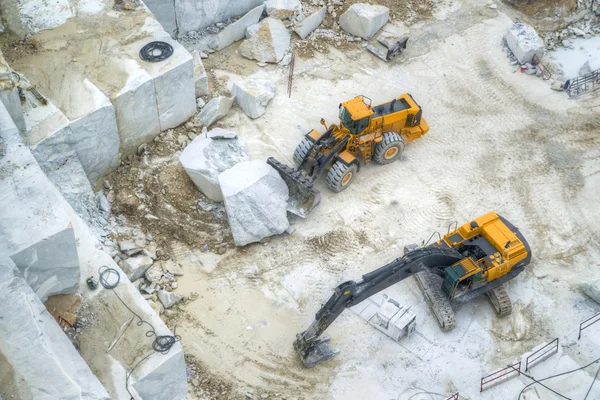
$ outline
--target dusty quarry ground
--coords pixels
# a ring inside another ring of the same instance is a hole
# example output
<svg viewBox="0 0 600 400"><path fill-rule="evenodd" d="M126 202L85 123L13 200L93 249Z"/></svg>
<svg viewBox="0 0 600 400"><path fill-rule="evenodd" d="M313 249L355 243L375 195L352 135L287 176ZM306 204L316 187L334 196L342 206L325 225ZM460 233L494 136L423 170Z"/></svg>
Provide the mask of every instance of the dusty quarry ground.
<svg viewBox="0 0 600 400"><path fill-rule="evenodd" d="M326 55L316 52L312 58L297 58L291 99L287 95L287 69L275 65L262 68L235 53L235 47L209 57L206 65L223 90L242 75L256 74L276 81L278 91L263 117L252 121L236 106L218 125L237 131L246 142L252 160L274 156L291 165L294 147L322 116L329 122L336 120L338 103L362 93L377 104L409 91L419 103L432 130L423 138L408 145L402 160L387 166L371 165L364 167L350 188L339 195L330 192L321 179L317 184L323 195L322 203L306 220L294 219L295 232L242 248L231 247L225 222L208 216L189 229L180 221L182 232L161 236L162 245L185 269L176 292L192 297L182 315L167 322L176 326L186 352L229 389L220 398L244 398L247 391L255 398L340 399L444 399L438 395L419 393L427 391L448 395L460 390L461 399L515 399L528 380L515 380L479 394L480 377L508 363L536 345L559 337L564 350L538 370L537 378L568 369L573 362L583 365L600 356L598 326L580 341L576 340L578 324L600 308L579 292L579 283L600 278L600 206L600 97L570 101L565 93L551 91L547 81L520 73L508 63L500 44L510 20L506 15L477 2L469 8L457 2L443 2L431 12L435 18L410 26L411 45L396 64L384 64L358 46L340 51L331 47ZM412 277L384 292L417 312L417 335L400 345L368 326L349 309L327 330L332 346L340 350L339 356L313 369L305 369L291 347L296 334L306 328L336 285L372 270L400 256L404 244L425 241L435 230L444 233L452 221L465 222L493 209L520 228L532 246L533 260L526 270L507 286L514 305L513 315L499 321L484 297L456 308L457 328L448 334L440 331ZM555 383L571 398L583 398L597 367L593 367ZM161 174L170 171L178 177L176 158L164 159L166 152L145 164L164 165L143 179L156 179L159 201L169 201L170 192L160 190ZM162 188L177 187L174 197L193 188L191 181L164 178ZM555 399L551 393L541 388L528 391L528 399ZM161 227L146 225L147 233L161 232ZM200 242L210 244L209 252L202 251ZM202 241L189 237L195 232ZM182 209L193 205L182 202Z"/></svg>

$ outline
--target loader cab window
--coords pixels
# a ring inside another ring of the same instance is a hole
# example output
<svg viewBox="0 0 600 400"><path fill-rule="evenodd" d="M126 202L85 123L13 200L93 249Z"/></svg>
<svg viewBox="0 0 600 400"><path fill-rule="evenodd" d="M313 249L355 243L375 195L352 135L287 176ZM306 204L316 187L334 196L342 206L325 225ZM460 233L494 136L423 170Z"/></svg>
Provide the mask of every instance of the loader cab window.
<svg viewBox="0 0 600 400"><path fill-rule="evenodd" d="M348 110L344 107L341 112L340 117L342 124L353 134L359 134L368 126L370 121L370 117L366 117L362 119L358 120L354 120Z"/></svg>

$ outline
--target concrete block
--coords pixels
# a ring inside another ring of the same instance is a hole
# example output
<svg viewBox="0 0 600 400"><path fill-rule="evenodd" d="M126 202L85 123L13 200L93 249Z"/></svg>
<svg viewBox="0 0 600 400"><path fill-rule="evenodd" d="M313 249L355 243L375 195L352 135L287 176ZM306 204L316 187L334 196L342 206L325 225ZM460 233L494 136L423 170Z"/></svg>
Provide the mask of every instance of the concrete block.
<svg viewBox="0 0 600 400"><path fill-rule="evenodd" d="M580 290L586 295L599 304L600 304L600 280L597 280L593 282L586 282L581 284L580 286Z"/></svg>
<svg viewBox="0 0 600 400"><path fill-rule="evenodd" d="M180 157L179 160L190 178L201 192L214 201L223 201L222 193L219 185L218 175L240 162L248 160L248 156L243 142L235 133L218 128L209 131L206 136L202 135L197 137L185 148ZM229 137L229 139L211 139L215 137Z"/></svg>
<svg viewBox="0 0 600 400"><path fill-rule="evenodd" d="M222 96L217 96L219 97L214 98L206 104L198 115L198 118L200 118L206 127L209 127L227 114L233 104L233 97L230 98Z"/></svg>
<svg viewBox="0 0 600 400"><path fill-rule="evenodd" d="M76 292L79 282L79 263L76 244L71 225L70 219L61 205L61 200L56 189L40 169L31 153L20 141L17 129L5 108L0 105L0 135L7 146L5 155L0 161L0 171L4 171L0 177L0 207L3 211L3 216L0 220L0 253L11 257L28 283L43 301L51 294Z"/></svg>
<svg viewBox="0 0 600 400"><path fill-rule="evenodd" d="M115 108L120 141L120 152L124 155L134 154L140 145L151 141L161 130L157 105L157 92L152 78L146 71L142 70L136 62L131 61L130 66L127 71L122 72L125 76L129 75L126 86L113 96L112 102Z"/></svg>
<svg viewBox="0 0 600 400"><path fill-rule="evenodd" d="M268 16L282 20L293 16L299 14L302 10L302 5L300 0L267 0L265 4Z"/></svg>
<svg viewBox="0 0 600 400"><path fill-rule="evenodd" d="M163 131L177 126L189 119L196 111L196 103L193 59L189 52L165 33L155 20L151 22L148 29L153 32L150 39L136 42L132 47L138 52L149 40L160 40L165 41L172 45L174 49L173 55L162 62L154 63L140 61L141 65L153 78L159 119L160 130Z"/></svg>
<svg viewBox="0 0 600 400"><path fill-rule="evenodd" d="M89 91L95 107L89 109L89 113L73 120L70 125L72 133L72 144L88 178L94 184L119 165L119 150L120 142L116 120L116 116L114 107L106 96L86 78L83 84Z"/></svg>
<svg viewBox="0 0 600 400"><path fill-rule="evenodd" d="M0 352L20 377L18 384L22 392L28 392L32 399L107 400L111 398L53 318L30 287L26 283L15 266L9 258L0 255L0 301L3 305L0 309ZM0 395L13 397L14 393L3 393L4 388L0 387Z"/></svg>
<svg viewBox="0 0 600 400"><path fill-rule="evenodd" d="M261 6L260 14L264 9L264 0L238 0L234 1L210 0L204 0L200 2L193 0L175 0L175 7L179 32L179 36L185 35L188 31L200 31L218 22L225 22L230 18L247 14L256 7ZM256 20L250 24L258 22L259 14ZM226 48L227 44L220 48Z"/></svg>
<svg viewBox="0 0 600 400"><path fill-rule="evenodd" d="M72 139L72 133L68 119L51 102L47 105L32 104L28 95L28 101L24 104L26 129L23 135L24 142L30 149L42 170L69 203L84 219L89 220L96 207L94 194L89 180L71 143Z"/></svg>
<svg viewBox="0 0 600 400"><path fill-rule="evenodd" d="M366 40L370 39L389 21L389 8L378 5L373 5L362 3L358 3L352 5L345 13L340 16L339 21L340 27L346 32L352 35L361 37Z"/></svg>
<svg viewBox="0 0 600 400"><path fill-rule="evenodd" d="M516 23L508 27L506 35L507 45L519 62L520 64L531 63L534 55L537 55L541 60L544 54L545 49L543 40L538 36L534 28L526 24Z"/></svg>
<svg viewBox="0 0 600 400"><path fill-rule="evenodd" d="M265 62L276 63L282 60L290 45L290 35L281 21L274 18L268 17L262 21L260 26L254 35L244 41L239 48L240 54L247 58L256 60L260 62Z"/></svg>
<svg viewBox="0 0 600 400"><path fill-rule="evenodd" d="M293 29L298 35L302 39L304 39L312 32L319 27L324 20L326 16L326 7L322 7L320 10L297 23L295 25Z"/></svg>
<svg viewBox="0 0 600 400"><path fill-rule="evenodd" d="M141 399L183 399L188 390L184 354L179 343L166 355L161 357L163 362L133 383L133 389L137 392Z"/></svg>
<svg viewBox="0 0 600 400"><path fill-rule="evenodd" d="M240 108L251 118L257 118L263 115L266 111L266 107L267 105L275 95L276 85L269 80L255 79L250 78L246 80L234 83L231 92Z"/></svg>
<svg viewBox="0 0 600 400"><path fill-rule="evenodd" d="M409 337L416 330L416 315L411 309L404 307L397 302L384 295L382 304L375 314L376 317L372 323L389 337L396 341L400 341L405 338Z"/></svg>
<svg viewBox="0 0 600 400"><path fill-rule="evenodd" d="M215 50L220 50L228 46L237 41L242 40L245 36L247 28L252 25L257 24L264 10L264 5L261 5L251 10L245 15L237 21L228 26L216 35L214 40L211 44L211 47Z"/></svg>
<svg viewBox="0 0 600 400"><path fill-rule="evenodd" d="M208 76L206 72L203 64L202 59L198 51L194 50L191 54L192 54L194 65L195 96L197 97L208 95Z"/></svg>
<svg viewBox="0 0 600 400"><path fill-rule="evenodd" d="M266 237L283 233L290 226L287 217L287 202L289 195L287 186L276 170L262 161L258 160L239 163L219 175L219 179L230 226L234 240L237 246L243 246L250 243L257 242Z"/></svg>
<svg viewBox="0 0 600 400"><path fill-rule="evenodd" d="M177 21L175 9L175 1L153 0L144 0L143 2L149 10L159 22L163 28L172 38L176 38L178 31Z"/></svg>

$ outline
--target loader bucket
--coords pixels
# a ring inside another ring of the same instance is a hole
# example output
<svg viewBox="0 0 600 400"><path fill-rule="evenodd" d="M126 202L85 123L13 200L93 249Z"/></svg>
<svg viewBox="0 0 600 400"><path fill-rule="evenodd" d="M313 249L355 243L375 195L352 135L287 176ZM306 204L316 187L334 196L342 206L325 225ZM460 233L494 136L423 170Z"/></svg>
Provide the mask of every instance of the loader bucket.
<svg viewBox="0 0 600 400"><path fill-rule="evenodd" d="M298 171L278 161L274 157L269 157L266 162L277 171L285 182L289 189L288 212L306 218L311 211L320 203L321 194L313 185L309 178L301 171Z"/></svg>

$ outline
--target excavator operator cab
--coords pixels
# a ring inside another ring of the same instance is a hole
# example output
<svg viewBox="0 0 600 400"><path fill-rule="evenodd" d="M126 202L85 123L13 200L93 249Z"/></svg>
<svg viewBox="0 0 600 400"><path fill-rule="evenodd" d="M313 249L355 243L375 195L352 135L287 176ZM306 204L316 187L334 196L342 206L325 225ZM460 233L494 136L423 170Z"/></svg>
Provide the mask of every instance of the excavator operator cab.
<svg viewBox="0 0 600 400"><path fill-rule="evenodd" d="M349 130L352 135L360 135L369 126L373 112L371 109L370 100L369 98L369 104L366 103L363 96L359 96L344 103L340 104L340 113L339 115L341 124Z"/></svg>

